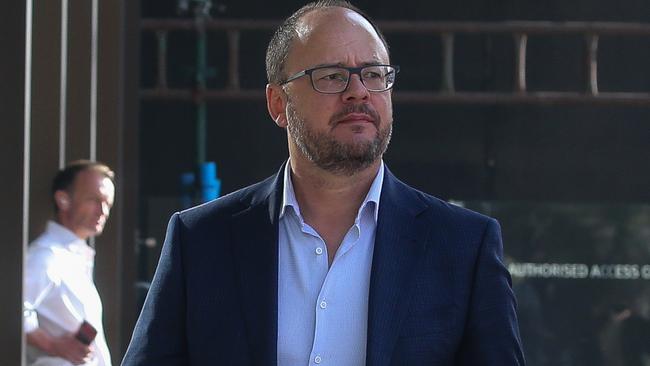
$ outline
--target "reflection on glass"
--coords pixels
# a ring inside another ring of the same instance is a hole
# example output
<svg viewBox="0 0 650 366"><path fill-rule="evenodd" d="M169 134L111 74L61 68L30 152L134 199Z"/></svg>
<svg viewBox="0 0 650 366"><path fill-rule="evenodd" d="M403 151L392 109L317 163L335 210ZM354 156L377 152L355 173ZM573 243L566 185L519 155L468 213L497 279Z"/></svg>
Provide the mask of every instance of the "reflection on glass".
<svg viewBox="0 0 650 366"><path fill-rule="evenodd" d="M518 300L520 329L529 366L553 365L568 366L650 366L650 205L613 205L528 203L516 202L463 202L464 206L497 218L501 223L504 237L506 261L512 275L514 290Z"/></svg>

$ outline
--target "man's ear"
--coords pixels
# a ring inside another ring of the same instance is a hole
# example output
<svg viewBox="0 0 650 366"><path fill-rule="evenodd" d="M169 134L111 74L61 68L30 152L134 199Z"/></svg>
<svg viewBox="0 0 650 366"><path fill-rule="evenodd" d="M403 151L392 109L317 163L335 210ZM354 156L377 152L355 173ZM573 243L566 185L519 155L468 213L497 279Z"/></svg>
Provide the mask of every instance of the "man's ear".
<svg viewBox="0 0 650 366"><path fill-rule="evenodd" d="M70 199L69 195L66 191L62 190L59 190L55 192L54 196L56 204L60 211L67 211L70 207Z"/></svg>
<svg viewBox="0 0 650 366"><path fill-rule="evenodd" d="M266 88L266 92L267 108L269 113L271 117L279 127L283 128L287 128L286 107L286 95L280 86L276 85L267 84Z"/></svg>

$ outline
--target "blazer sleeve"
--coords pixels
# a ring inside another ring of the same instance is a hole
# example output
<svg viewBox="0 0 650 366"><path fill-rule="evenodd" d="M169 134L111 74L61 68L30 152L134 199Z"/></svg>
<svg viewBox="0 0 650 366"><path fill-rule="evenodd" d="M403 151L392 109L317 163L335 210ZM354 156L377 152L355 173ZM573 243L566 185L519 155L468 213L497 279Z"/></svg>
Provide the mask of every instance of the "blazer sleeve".
<svg viewBox="0 0 650 366"><path fill-rule="evenodd" d="M457 357L457 366L521 366L525 365L519 332L516 311L516 301L511 286L511 277L503 263L503 248L499 224L494 219L490 219L484 232L474 271L473 285L466 326L463 339Z"/></svg>
<svg viewBox="0 0 650 366"><path fill-rule="evenodd" d="M187 348L185 320L186 312L184 273L182 261L182 244L181 229L182 223L177 212L170 219L158 265L130 343L122 363L123 366L150 365L162 366L181 365L189 364Z"/></svg>

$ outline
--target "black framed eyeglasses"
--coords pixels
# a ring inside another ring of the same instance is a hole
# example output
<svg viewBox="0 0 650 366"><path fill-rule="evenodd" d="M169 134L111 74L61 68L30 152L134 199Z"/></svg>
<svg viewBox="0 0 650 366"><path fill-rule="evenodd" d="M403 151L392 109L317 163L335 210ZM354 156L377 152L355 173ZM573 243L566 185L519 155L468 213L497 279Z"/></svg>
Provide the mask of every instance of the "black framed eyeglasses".
<svg viewBox="0 0 650 366"><path fill-rule="evenodd" d="M396 75L399 71L399 66L393 65L370 65L359 67L327 66L322 66L304 70L293 75L279 85L284 85L303 76L307 75L311 78L312 87L318 92L326 94L334 94L343 92L347 89L351 75L358 74L361 81L368 91L375 92L382 92L391 89L395 82Z"/></svg>

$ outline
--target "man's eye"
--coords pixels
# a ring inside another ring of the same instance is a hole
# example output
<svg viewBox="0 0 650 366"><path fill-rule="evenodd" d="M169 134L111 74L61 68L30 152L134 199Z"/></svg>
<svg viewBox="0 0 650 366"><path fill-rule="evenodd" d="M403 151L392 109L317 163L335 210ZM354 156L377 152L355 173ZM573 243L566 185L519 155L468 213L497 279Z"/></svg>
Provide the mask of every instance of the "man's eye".
<svg viewBox="0 0 650 366"><path fill-rule="evenodd" d="M329 73L320 78L323 80L332 81L346 81L346 77L344 73L338 72L334 72L336 73Z"/></svg>
<svg viewBox="0 0 650 366"><path fill-rule="evenodd" d="M374 71L367 71L363 73L363 78L366 79L374 79L381 78L383 77L382 73Z"/></svg>

